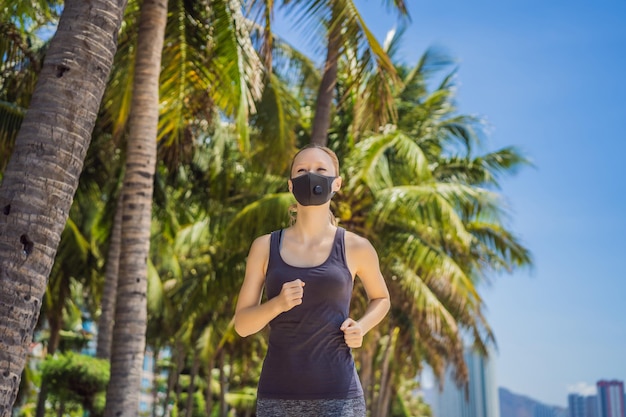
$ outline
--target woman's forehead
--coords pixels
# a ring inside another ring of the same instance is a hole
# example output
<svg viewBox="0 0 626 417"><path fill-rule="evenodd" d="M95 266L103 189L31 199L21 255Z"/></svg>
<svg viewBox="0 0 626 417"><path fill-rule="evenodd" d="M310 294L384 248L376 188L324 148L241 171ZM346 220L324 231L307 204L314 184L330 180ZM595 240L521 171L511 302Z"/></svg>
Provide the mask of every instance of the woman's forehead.
<svg viewBox="0 0 626 417"><path fill-rule="evenodd" d="M329 166L333 167L333 161L331 157L324 151L320 149L314 148L309 148L301 151L294 159L293 166L303 163L322 163Z"/></svg>

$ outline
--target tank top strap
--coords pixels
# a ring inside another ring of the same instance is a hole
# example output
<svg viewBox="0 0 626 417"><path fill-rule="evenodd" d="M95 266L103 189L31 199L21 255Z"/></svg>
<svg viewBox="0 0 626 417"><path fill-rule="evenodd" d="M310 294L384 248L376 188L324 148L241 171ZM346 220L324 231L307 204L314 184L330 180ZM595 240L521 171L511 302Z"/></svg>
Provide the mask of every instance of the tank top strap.
<svg viewBox="0 0 626 417"><path fill-rule="evenodd" d="M280 252L281 240L283 232L283 228L279 230L271 231L270 238L270 248L269 255L268 266L276 262L281 262Z"/></svg>
<svg viewBox="0 0 626 417"><path fill-rule="evenodd" d="M347 265L347 261L345 247L345 229L341 227L337 227L337 231L333 245L333 257L341 261L345 265Z"/></svg>

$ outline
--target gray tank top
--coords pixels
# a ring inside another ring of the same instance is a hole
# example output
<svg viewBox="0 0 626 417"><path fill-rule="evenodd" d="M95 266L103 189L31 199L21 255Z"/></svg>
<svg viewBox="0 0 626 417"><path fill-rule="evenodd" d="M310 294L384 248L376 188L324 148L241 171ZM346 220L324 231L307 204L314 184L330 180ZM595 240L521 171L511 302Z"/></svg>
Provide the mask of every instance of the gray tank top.
<svg viewBox="0 0 626 417"><path fill-rule="evenodd" d="M355 398L363 395L350 348L346 344L340 326L348 316L353 287L352 275L347 266L345 252L344 229L338 227L330 255L322 264L314 267L297 267L286 264L280 255L281 231L271 232L270 251L265 283L267 298L271 299L280 293L283 283L299 278L305 282L303 303L279 315L270 322L269 344L258 385L258 397L273 399L340 399Z"/></svg>

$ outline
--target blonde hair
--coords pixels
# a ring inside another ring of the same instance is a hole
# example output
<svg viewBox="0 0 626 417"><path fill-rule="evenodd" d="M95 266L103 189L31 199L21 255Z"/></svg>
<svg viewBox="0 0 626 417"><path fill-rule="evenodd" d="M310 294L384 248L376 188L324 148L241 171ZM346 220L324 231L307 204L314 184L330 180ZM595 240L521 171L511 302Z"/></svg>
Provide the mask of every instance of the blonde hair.
<svg viewBox="0 0 626 417"><path fill-rule="evenodd" d="M339 161L337 156L334 151L327 147L315 144L310 144L303 147L299 150L296 153L293 157L290 166L289 174L291 178L291 172L295 160L298 155L305 150L310 149L317 149L321 150L327 154L331 158L335 172L335 176L339 176ZM297 204L291 204L288 210L290 222L289 220L290 227L295 224L297 215ZM337 219L330 208L329 211L329 220L332 225L337 226L338 222Z"/></svg>
<svg viewBox="0 0 626 417"><path fill-rule="evenodd" d="M299 149L293 157L290 166L290 174L291 176L291 171L296 158L299 154L308 149L317 149L321 150L327 154L331 158L333 165L335 169L336 176L339 176L339 161L337 156L334 151L327 147L315 144L309 144Z"/></svg>

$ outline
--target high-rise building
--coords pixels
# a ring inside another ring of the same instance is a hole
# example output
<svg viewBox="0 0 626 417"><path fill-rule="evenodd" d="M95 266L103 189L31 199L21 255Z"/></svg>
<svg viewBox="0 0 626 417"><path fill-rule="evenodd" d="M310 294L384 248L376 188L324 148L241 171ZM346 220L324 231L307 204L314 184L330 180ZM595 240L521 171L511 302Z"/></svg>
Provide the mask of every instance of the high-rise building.
<svg viewBox="0 0 626 417"><path fill-rule="evenodd" d="M568 403L569 417L587 417L585 410L585 397L576 393L568 394Z"/></svg>
<svg viewBox="0 0 626 417"><path fill-rule="evenodd" d="M593 396L589 396L585 397L585 417L599 417L600 415L598 409L598 397L595 395L591 395Z"/></svg>
<svg viewBox="0 0 626 417"><path fill-rule="evenodd" d="M598 411L597 398L595 395L585 396L578 394L574 393L568 395L568 417L599 417Z"/></svg>
<svg viewBox="0 0 626 417"><path fill-rule="evenodd" d="M533 412L532 417L557 417L559 412L560 411L556 409L556 407L546 405L539 403L535 403L533 407Z"/></svg>
<svg viewBox="0 0 626 417"><path fill-rule="evenodd" d="M469 379L467 390L460 388L455 384L451 369L446 374L443 389L435 394L431 405L434 417L500 417L497 387L495 379L495 371L492 361L468 349L464 356L469 370Z"/></svg>
<svg viewBox="0 0 626 417"><path fill-rule="evenodd" d="M624 385L623 381L611 380L601 380L597 382L598 398L598 407L599 417L626 417L625 410L624 389Z"/></svg>

